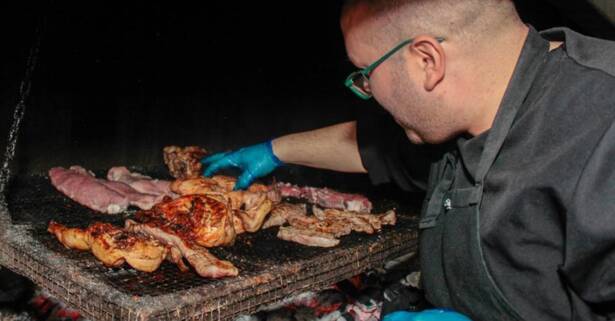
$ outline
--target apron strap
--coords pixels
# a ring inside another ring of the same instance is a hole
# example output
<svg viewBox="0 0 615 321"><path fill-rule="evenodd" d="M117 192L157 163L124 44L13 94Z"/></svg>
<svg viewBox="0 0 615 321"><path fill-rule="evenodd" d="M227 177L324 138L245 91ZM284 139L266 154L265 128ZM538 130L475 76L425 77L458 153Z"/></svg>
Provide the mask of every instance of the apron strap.
<svg viewBox="0 0 615 321"><path fill-rule="evenodd" d="M475 181L478 185L483 185L484 179L500 151L504 141L508 134L519 109L523 102L527 97L537 76L542 69L548 54L549 42L537 34L537 32L530 26L527 42L520 55L519 60L529 61L530 63L517 65L512 78L503 98L486 141L476 174Z"/></svg>
<svg viewBox="0 0 615 321"><path fill-rule="evenodd" d="M423 212L423 216L419 223L419 229L431 228L435 226L438 218L444 209L451 205L445 202L445 196L453 184L456 170L456 163L457 159L456 156L451 153L446 153L442 162L443 166L438 166L437 171L437 184L433 189L430 196L426 201L427 204Z"/></svg>

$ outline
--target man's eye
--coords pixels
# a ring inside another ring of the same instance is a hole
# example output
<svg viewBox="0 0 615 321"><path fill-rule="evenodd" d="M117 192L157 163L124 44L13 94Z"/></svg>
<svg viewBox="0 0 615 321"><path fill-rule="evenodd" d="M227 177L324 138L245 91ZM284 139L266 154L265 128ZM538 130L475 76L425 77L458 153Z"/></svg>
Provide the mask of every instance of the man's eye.
<svg viewBox="0 0 615 321"><path fill-rule="evenodd" d="M365 91L370 92L371 92L370 85L369 86L369 81L366 77L365 79L364 77L362 87L363 87Z"/></svg>

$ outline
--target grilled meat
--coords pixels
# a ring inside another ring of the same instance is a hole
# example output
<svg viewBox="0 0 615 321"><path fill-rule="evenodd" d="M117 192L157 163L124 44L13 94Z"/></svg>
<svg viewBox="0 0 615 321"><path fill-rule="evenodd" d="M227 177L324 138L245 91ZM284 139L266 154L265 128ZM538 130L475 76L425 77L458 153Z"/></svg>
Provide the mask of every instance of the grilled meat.
<svg viewBox="0 0 615 321"><path fill-rule="evenodd" d="M98 259L105 265L109 267L118 267L126 262L135 269L146 272L152 272L158 268L167 255L167 247L154 239L145 235L127 231L106 223L97 222L90 225L87 229L69 228L55 222L51 221L48 227L48 231L56 236L56 237L65 247L74 249L85 250L90 250L94 255Z"/></svg>
<svg viewBox="0 0 615 321"><path fill-rule="evenodd" d="M260 229L267 215L275 202L279 201L280 197L276 192L261 184L253 184L245 191L232 191L235 184L235 178L224 176L215 176L211 178L202 177L175 181L171 184L171 190L181 195L189 195L194 194L225 198L229 203L234 215L240 218L241 222L241 227L238 220L234 219L236 233L246 232L254 232Z"/></svg>
<svg viewBox="0 0 615 321"><path fill-rule="evenodd" d="M334 209L321 209L317 207L313 208L314 216L309 216L297 209L290 208L288 204L283 209L286 215L285 221L293 228L281 227L277 237L287 240L310 246L334 246L331 240L349 234L354 231L370 234L380 231L383 225L394 225L396 222L396 213L392 210L382 214L372 214L352 212L347 212ZM275 218L278 225L284 224L282 214L278 214L279 216ZM297 233L297 236L292 236L291 233Z"/></svg>
<svg viewBox="0 0 615 321"><path fill-rule="evenodd" d="M238 275L238 269L230 262L218 259L205 248L195 244L188 239L182 237L171 230L158 226L152 222L141 224L127 219L126 224L126 228L131 231L144 233L153 237L165 244L178 251L190 264L200 276L211 278L221 278L227 276L234 276Z"/></svg>
<svg viewBox="0 0 615 321"><path fill-rule="evenodd" d="M230 199L234 208L238 208L245 202L244 195L248 193L266 194L267 198L273 203L277 203L281 201L281 196L277 190L262 184L254 183L248 187L246 191L234 191L233 189L237 178L220 175L216 175L209 178L205 177L201 177L190 179L179 179L171 183L170 187L172 191L180 195L197 194L220 194L224 195Z"/></svg>
<svg viewBox="0 0 615 321"><path fill-rule="evenodd" d="M353 231L352 226L345 221L332 219L321 220L316 217L312 216L291 216L288 220L289 225L295 228L303 230L309 230L329 234L335 237L339 237L350 234Z"/></svg>
<svg viewBox="0 0 615 321"><path fill-rule="evenodd" d="M136 218L139 222L158 227L166 232L174 234L187 241L193 242L204 247L213 247L233 244L236 234L233 224L232 215L223 197L214 195L186 195L173 200L168 199L156 205L150 210L144 210L136 212Z"/></svg>
<svg viewBox="0 0 615 321"><path fill-rule="evenodd" d="M183 148L176 146L166 146L163 150L163 156L165 164L167 165L172 176L179 179L195 178L201 176L202 165L199 161L207 154L206 150L197 146L188 146Z"/></svg>
<svg viewBox="0 0 615 321"><path fill-rule="evenodd" d="M267 219L263 224L262 228L264 229L275 226L280 226L284 225L287 221L289 217L296 216L302 217L307 215L307 208L306 204L294 204L282 202L274 206L271 213Z"/></svg>
<svg viewBox="0 0 615 321"><path fill-rule="evenodd" d="M287 227L281 226L278 232L277 237L283 240L290 241L301 244L309 246L324 247L332 247L338 245L340 241L334 235L327 233L320 232L308 229L301 229L290 226Z"/></svg>
<svg viewBox="0 0 615 321"><path fill-rule="evenodd" d="M81 250L90 250L90 245L91 241L89 233L86 230L78 228L69 228L63 225L59 224L54 221L51 221L48 226L48 232L54 234L59 241L67 248Z"/></svg>

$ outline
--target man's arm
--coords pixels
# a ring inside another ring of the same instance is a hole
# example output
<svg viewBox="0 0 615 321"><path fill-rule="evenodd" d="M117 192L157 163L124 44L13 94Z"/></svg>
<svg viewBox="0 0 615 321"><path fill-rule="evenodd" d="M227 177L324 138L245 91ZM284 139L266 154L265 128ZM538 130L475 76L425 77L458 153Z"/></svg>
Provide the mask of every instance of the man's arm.
<svg viewBox="0 0 615 321"><path fill-rule="evenodd" d="M282 162L344 172L361 173L367 172L362 163L358 148L356 129L356 122L352 121L338 124L310 131L292 134L277 138L272 141L272 148L274 153Z"/></svg>
<svg viewBox="0 0 615 321"><path fill-rule="evenodd" d="M283 163L289 163L339 171L361 173L367 172L363 165L359 154L356 130L356 122L347 122L311 131L284 136L274 140L242 148L235 151L215 154L200 160L206 166L203 175L210 176L222 169L233 167L241 169L241 172L234 189L246 189L255 179L268 175Z"/></svg>

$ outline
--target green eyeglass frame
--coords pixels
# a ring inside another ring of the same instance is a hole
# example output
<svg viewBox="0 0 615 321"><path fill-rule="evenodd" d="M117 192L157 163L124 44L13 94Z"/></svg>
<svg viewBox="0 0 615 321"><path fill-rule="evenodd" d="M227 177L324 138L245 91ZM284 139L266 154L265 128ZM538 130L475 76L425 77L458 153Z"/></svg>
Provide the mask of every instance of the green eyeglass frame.
<svg viewBox="0 0 615 321"><path fill-rule="evenodd" d="M371 99L372 95L370 91L366 89L366 85L368 84L369 80L369 76L374 69L391 56L406 45L410 44L415 40L412 38L404 41L399 44L385 54L379 59L365 68L354 72L349 75L345 81L345 86L347 87L354 93L359 97L365 100ZM438 42L442 42L446 39L442 37L437 37L435 38Z"/></svg>

